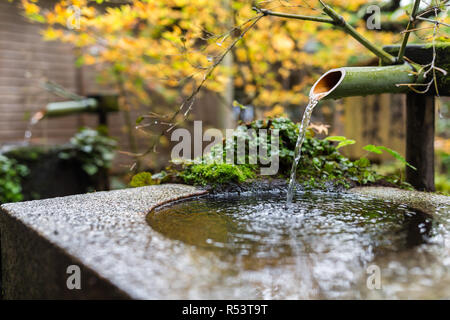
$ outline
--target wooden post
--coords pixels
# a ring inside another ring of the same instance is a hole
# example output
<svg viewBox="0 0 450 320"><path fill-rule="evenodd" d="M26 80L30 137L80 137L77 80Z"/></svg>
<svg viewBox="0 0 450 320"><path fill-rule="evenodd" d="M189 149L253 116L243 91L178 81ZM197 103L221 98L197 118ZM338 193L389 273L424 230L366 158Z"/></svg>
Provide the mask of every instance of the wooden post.
<svg viewBox="0 0 450 320"><path fill-rule="evenodd" d="M100 105L97 111L98 115L98 125L104 126L107 127L108 125L108 115L107 111L104 106Z"/></svg>
<svg viewBox="0 0 450 320"><path fill-rule="evenodd" d="M412 166L416 167L417 171L406 166L406 181L410 183L413 187L419 190L430 191L435 191L434 174L434 145L435 123L435 96L412 93L407 93L407 99L406 122L406 159Z"/></svg>

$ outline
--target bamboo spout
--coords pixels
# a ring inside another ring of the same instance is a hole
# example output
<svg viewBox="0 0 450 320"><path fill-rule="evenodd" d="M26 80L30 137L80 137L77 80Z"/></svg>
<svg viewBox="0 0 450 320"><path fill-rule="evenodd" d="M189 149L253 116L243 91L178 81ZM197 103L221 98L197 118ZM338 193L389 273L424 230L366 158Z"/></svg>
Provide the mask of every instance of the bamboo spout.
<svg viewBox="0 0 450 320"><path fill-rule="evenodd" d="M338 87L345 77L346 73L345 68L341 68L335 69L330 70L321 76L317 82L312 86L310 93L310 97L312 97L316 100L320 100L320 99L324 98L332 92Z"/></svg>
<svg viewBox="0 0 450 320"><path fill-rule="evenodd" d="M61 102L49 103L41 112L43 113L43 117L57 117L87 112L87 113L110 112L118 111L118 103L117 96L111 95L107 95L103 96L93 96L85 99Z"/></svg>
<svg viewBox="0 0 450 320"><path fill-rule="evenodd" d="M422 77L417 74L415 67L409 64L402 64L402 65L367 67L345 67L330 70L320 77L311 89L310 96L320 99L335 99L352 96L363 96L372 94L391 93L405 93L409 91L407 84L411 84L423 82Z"/></svg>
<svg viewBox="0 0 450 320"><path fill-rule="evenodd" d="M96 110L98 105L96 100L91 98L75 101L57 102L53 103L49 103L43 111L46 118L47 117L55 117L64 116L72 114L75 114L83 112L92 112Z"/></svg>

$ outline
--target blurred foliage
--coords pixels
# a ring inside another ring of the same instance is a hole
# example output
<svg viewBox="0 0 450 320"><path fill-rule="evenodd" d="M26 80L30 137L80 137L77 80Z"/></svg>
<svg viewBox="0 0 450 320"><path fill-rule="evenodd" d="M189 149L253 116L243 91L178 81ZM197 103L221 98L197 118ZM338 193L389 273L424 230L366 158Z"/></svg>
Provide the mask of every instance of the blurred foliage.
<svg viewBox="0 0 450 320"><path fill-rule="evenodd" d="M174 0L154 1L131 0L119 4L113 1L102 1L103 6L98 5L99 1L79 0L60 0L45 8L36 0L20 0L25 16L32 20L47 25L42 34L45 40L57 40L73 44L80 49L79 65L97 65L102 71L102 80L106 83L115 85L121 82L132 105L150 105L152 93L159 93L175 106L180 105L184 98L191 94L232 43L240 38L244 31L258 14L251 8L256 5L262 8L281 12L314 16L322 16L319 0L263 1L231 0L218 1L200 0ZM274 110L271 116L281 116L285 108L307 102L308 87L315 81L322 70L344 65L367 63L372 56L366 49L342 31L328 24L268 16L261 19L236 45L231 52L233 63L231 68L221 63L207 83L207 89L213 92L222 92L232 74L235 88L235 99L244 105L251 104L258 107L268 107ZM326 3L334 8L365 37L377 45L399 43L408 20L407 10L411 9L412 1L327 0ZM365 23L368 18L367 7L372 4L379 4L382 12L381 23L382 30L368 30ZM429 29L415 31L410 41L432 41L425 36ZM438 30L439 41L447 41L446 27L442 26ZM165 113L164 106L153 105L152 112ZM80 9L80 21L74 21L75 7ZM182 112L174 122L179 122L184 117ZM416 24L419 29L427 21Z"/></svg>
<svg viewBox="0 0 450 320"><path fill-rule="evenodd" d="M437 168L435 176L435 184L436 192L446 195L450 195L450 155L447 154L442 160L438 158L436 162L441 165L444 165L446 170L445 172L438 168ZM387 175L401 177L401 178L405 177L405 169L403 164L399 161L394 161L377 165L373 165L374 170L381 175Z"/></svg>
<svg viewBox="0 0 450 320"><path fill-rule="evenodd" d="M435 152L436 168L435 183L437 191L450 196L450 100L445 101L439 100L439 117L437 118L436 125Z"/></svg>
<svg viewBox="0 0 450 320"><path fill-rule="evenodd" d="M447 98L447 101L442 101L443 99L442 97L438 102L439 107L438 112L439 110L439 116L436 123L436 134L441 137L445 138L450 139L450 99ZM450 151L450 147L446 147L449 149Z"/></svg>
<svg viewBox="0 0 450 320"><path fill-rule="evenodd" d="M122 104L127 109L140 106L151 106L148 118L167 119L167 104L153 103L152 98L162 96L175 109L186 107L168 125L182 122L193 106L182 105L183 101L193 93L201 82L207 77L206 90L221 93L232 78L238 106L252 105L270 109L266 116L279 116L285 114L285 110L307 102L308 89L323 70L349 64L364 65L376 62L368 51L341 30L327 24L268 16L261 19L236 45L230 52L232 64L219 64L212 77L209 72L220 60L222 56L233 43L238 40L257 15L252 9L254 5L280 12L313 16L321 16L319 1L287 0L252 1L242 0L215 1L203 0L167 0L163 1L133 0L123 2L96 0L60 0L44 5L38 0L16 0L22 6L24 15L31 20L45 25L42 35L45 40L69 43L75 46L79 54L77 65L95 65L100 74L99 79L102 83L119 87ZM399 43L409 18L412 1L325 0L364 36L376 45ZM440 24L435 37L429 37L433 29L426 20L417 22L409 42L449 41L449 28ZM367 30L367 7L375 3L381 7L381 30ZM86 172L94 172L101 163L97 163L87 155ZM421 9L445 2L434 0L423 4ZM445 7L438 19L450 23ZM281 150L286 158L293 149ZM352 143L347 138L338 148ZM320 167L324 164L318 158L315 165ZM369 172L367 177L359 180L373 180ZM75 19L77 7L80 14L79 20ZM154 120L141 126L151 126ZM317 141L319 149L326 147ZM379 146L373 149L381 150Z"/></svg>
<svg viewBox="0 0 450 320"><path fill-rule="evenodd" d="M59 157L62 159L76 159L81 162L83 170L89 175L94 175L102 168L110 168L115 155L115 151L117 142L100 131L88 128L82 128L70 141L70 145L60 150Z"/></svg>
<svg viewBox="0 0 450 320"><path fill-rule="evenodd" d="M8 151L6 155L8 157L19 161L20 162L37 161L40 157L48 151L42 146L27 146L25 147L19 147Z"/></svg>
<svg viewBox="0 0 450 320"><path fill-rule="evenodd" d="M21 201L23 198L21 184L21 179L28 174L28 169L25 165L18 164L16 160L12 159L0 154L0 203L14 202Z"/></svg>
<svg viewBox="0 0 450 320"><path fill-rule="evenodd" d="M364 150L378 154L383 154L381 153L386 152L391 155L403 165L407 166L415 170L416 170L416 168L407 162L403 156L402 156L397 152L391 149L384 146L377 146L370 144L363 147Z"/></svg>
<svg viewBox="0 0 450 320"><path fill-rule="evenodd" d="M23 178L28 179L33 176L33 171L37 163L50 160L54 157L64 160L71 160L72 166L81 167L88 176L93 177L92 183L99 177L95 175L102 169L106 169L110 167L115 156L116 142L115 140L107 136L104 129L101 127L96 130L87 128L83 128L72 137L69 144L48 148L36 146L20 147L10 150L4 155L0 154L0 202L7 202L20 201L24 199L22 187ZM36 194L31 194L31 198L38 199L39 195L33 191ZM46 171L45 166L38 166L40 169Z"/></svg>
<svg viewBox="0 0 450 320"><path fill-rule="evenodd" d="M437 173L435 176L435 182L436 190L437 192L445 195L450 196L450 182L449 175L448 175Z"/></svg>
<svg viewBox="0 0 450 320"><path fill-rule="evenodd" d="M436 191L443 193L450 196L450 139L436 138L436 151L435 153L436 157L435 162L436 160L436 172L435 179Z"/></svg>

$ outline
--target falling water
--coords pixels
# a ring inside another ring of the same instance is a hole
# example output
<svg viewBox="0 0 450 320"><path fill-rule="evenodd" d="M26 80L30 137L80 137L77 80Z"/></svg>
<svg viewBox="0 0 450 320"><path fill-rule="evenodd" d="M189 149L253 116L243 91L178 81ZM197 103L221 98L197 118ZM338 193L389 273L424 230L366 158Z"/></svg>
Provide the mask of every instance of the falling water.
<svg viewBox="0 0 450 320"><path fill-rule="evenodd" d="M287 195L287 203L291 203L294 195L296 179L296 172L298 163L301 157L301 148L306 135L306 131L309 125L313 109L326 94L322 94L316 95L311 93L309 98L309 102L305 110L299 130L298 138L296 143L294 159L292 166L289 184Z"/></svg>
<svg viewBox="0 0 450 320"><path fill-rule="evenodd" d="M32 130L35 125L45 116L45 112L43 111L39 111L32 116L28 124L27 129L25 132L24 136L25 144L27 144L28 145L31 139L32 135Z"/></svg>

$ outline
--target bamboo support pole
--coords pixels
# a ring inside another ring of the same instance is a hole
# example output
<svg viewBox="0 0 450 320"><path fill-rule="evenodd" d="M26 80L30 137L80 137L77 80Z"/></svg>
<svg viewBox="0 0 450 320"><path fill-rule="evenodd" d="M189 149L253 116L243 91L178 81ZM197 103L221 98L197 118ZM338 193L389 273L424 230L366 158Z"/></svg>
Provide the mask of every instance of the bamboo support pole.
<svg viewBox="0 0 450 320"><path fill-rule="evenodd" d="M403 61L403 59L405 51L409 38L410 34L409 30L411 30L417 14L420 4L420 0L415 0L413 8L409 22L405 31L405 32L400 49L398 53L397 60L401 62Z"/></svg>
<svg viewBox="0 0 450 320"><path fill-rule="evenodd" d="M435 124L435 97L431 95L427 95L412 93L407 93L406 126L406 161L416 168L416 170L406 166L406 181L418 190L431 191L435 191L434 173L435 175L434 152Z"/></svg>

